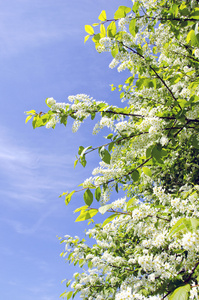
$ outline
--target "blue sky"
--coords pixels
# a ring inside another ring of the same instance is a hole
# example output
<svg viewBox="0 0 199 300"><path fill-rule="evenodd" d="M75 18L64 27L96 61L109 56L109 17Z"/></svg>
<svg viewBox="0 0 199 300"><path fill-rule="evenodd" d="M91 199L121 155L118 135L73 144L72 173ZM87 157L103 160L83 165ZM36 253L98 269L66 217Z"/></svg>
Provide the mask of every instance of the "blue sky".
<svg viewBox="0 0 199 300"><path fill-rule="evenodd" d="M63 261L59 256L63 249L55 235L62 236L66 234L83 236L86 223L73 223L77 216L72 213L76 207L83 205L82 194L75 195L70 206L66 207L63 199L58 197L61 193L75 189L91 172L97 161L94 155L90 156L87 169L78 166L74 171L73 164L79 145L98 145L102 139L91 135L91 129L95 125L88 121L75 135L71 131L71 124L67 127L58 126L55 130L48 130L44 128L33 130L29 122L26 126L24 111L32 109L38 111L46 111L45 99L50 96L61 102L67 101L67 96L79 93L86 93L99 100L104 100L112 104L118 103L119 95L111 92L109 84L120 84L125 76L107 68L111 58L109 54L98 54L90 41L84 44L84 25L96 22L101 10L105 9L110 19L119 5L132 5L130 0L117 1L105 0L33 0L12 0L6 1L0 0L0 7L0 123L0 232L1 236L0 251L0 295L3 300L56 300L65 289L62 279L71 277L74 270Z"/></svg>

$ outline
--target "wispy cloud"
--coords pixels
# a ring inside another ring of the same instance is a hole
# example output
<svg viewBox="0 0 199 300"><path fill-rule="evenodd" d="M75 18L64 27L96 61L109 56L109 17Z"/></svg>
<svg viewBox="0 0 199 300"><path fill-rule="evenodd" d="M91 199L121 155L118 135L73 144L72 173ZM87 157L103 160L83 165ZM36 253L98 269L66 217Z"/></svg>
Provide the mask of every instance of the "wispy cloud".
<svg viewBox="0 0 199 300"><path fill-rule="evenodd" d="M17 205L46 203L43 194L49 191L49 193L58 192L62 193L62 190L66 188L66 181L67 183L67 188L74 185L74 179L72 179L69 172L67 173L68 165L67 167L67 162L71 162L73 155L66 154L65 156L61 157L51 153L40 153L39 148L31 150L20 145L8 137L10 135L4 130L0 129L0 162L1 166L0 173L0 178L2 182L5 182L4 187L0 191L1 198L6 200L7 202L15 200Z"/></svg>
<svg viewBox="0 0 199 300"><path fill-rule="evenodd" d="M8 129L0 128L0 178L1 182L0 197L1 207L0 222L18 234L31 236L36 234L48 238L53 234L53 238L57 235L48 219L56 219L56 216L61 215L64 200L57 197L62 193L73 188L77 182L77 176L71 176L71 163L74 158L74 154L64 154L62 157L52 153L42 153L42 149L37 148L31 149L20 144L20 142L13 139ZM9 212L5 215L3 212L4 208ZM64 212L66 214L67 207Z"/></svg>
<svg viewBox="0 0 199 300"><path fill-rule="evenodd" d="M47 211L47 212L42 214L41 217L38 218L35 223L29 224L22 222L18 220L6 218L0 218L0 221L12 227L17 233L27 235L31 235L35 233L40 230L45 220L50 216L53 211L53 208L52 208ZM54 208L55 210L55 207Z"/></svg>
<svg viewBox="0 0 199 300"><path fill-rule="evenodd" d="M61 2L47 1L36 1L16 0L12 0L8 3L0 4L0 41L1 39L0 52L1 56L6 55L17 54L18 52L25 51L31 47L39 47L44 44L48 43L52 41L54 42L72 35L77 34L77 27L73 29L70 25L72 20L72 14L66 14L66 3ZM67 4L70 10L70 3Z"/></svg>

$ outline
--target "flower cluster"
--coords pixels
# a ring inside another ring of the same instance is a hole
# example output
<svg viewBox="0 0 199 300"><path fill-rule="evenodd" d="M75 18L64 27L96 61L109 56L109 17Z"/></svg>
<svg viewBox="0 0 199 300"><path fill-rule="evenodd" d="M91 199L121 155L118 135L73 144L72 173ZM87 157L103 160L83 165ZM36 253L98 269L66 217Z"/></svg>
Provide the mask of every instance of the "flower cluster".
<svg viewBox="0 0 199 300"><path fill-rule="evenodd" d="M168 279L174 282L180 280L182 285L191 274L192 285L198 285L198 271L194 273L193 271L199 260L199 235L196 231L190 232L184 227L170 235L172 226L176 224L182 218L192 218L196 220L199 209L199 204L198 199L199 195L197 187L187 191L187 196L182 192L177 198L173 198L170 194L166 194L161 187L154 187L152 198L141 200L137 199L130 205L127 204L127 209L126 214L119 215L111 222L103 226L97 225L92 229L88 230L87 234L96 240L96 244L90 248L85 242L75 238L68 237L63 240L66 245L64 256L69 255L67 260L75 262L81 262L82 266L87 265L88 270L78 274L73 281L72 286L75 290L81 290L82 298L95 299L92 293L93 288L98 285L98 295L103 299L110 299L112 294L116 294L115 299L162 299L161 294L157 295L161 290L162 285L167 290ZM112 208L123 207L126 198L113 202ZM181 211L173 208L177 207L177 203L182 203L186 202L186 210ZM118 291L118 288L122 281L121 291Z"/></svg>

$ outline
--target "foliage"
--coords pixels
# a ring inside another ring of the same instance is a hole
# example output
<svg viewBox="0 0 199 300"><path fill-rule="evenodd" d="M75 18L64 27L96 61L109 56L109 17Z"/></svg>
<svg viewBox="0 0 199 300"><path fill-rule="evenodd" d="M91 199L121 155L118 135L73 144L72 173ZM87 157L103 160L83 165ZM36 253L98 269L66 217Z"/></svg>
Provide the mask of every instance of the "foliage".
<svg viewBox="0 0 199 300"><path fill-rule="evenodd" d="M121 101L127 106L116 107L82 94L68 97L69 103L58 103L52 98L46 98L49 112L37 114L34 110L28 112L27 121L33 118L33 128L43 126L55 128L57 122L66 125L69 117L74 118L73 129L74 133L89 115L93 121L98 114L101 120L94 126L93 134L97 133L106 126L110 131L104 145L84 147L80 146L74 166L79 162L84 168L89 153L96 150L102 162L93 171L92 176L81 183L85 205L75 210L80 214L76 221L91 219L98 213L112 212L102 224L97 224L86 234L97 242L91 247L83 240L67 236L61 240L66 246L62 255L70 262L83 268L82 273L75 273L73 280L68 281L66 285L70 290L61 295L69 299L80 292L82 299L144 299L185 299L198 299L199 261L199 205L198 201L199 191L198 159L199 155L199 38L198 24L199 20L199 8L196 0L133 0L133 7L129 1L129 7L119 6L112 19L108 19L104 10L99 15L99 22L85 27L86 35L85 42L91 37L98 52L110 52L113 57L109 68L117 67L119 72L126 69L129 71L129 76L124 83L115 88L112 84L112 91L119 89ZM125 190L126 196L110 203L110 194L114 190ZM66 205L76 191L64 193ZM99 204L99 208L92 208L94 197ZM95 33L95 27L100 29Z"/></svg>

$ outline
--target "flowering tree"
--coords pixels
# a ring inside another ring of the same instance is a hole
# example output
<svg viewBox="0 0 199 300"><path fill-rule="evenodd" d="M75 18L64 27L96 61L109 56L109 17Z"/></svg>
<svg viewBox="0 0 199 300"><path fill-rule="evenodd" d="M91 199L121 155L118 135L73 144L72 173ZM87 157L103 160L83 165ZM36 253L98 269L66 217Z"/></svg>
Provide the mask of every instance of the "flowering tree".
<svg viewBox="0 0 199 300"><path fill-rule="evenodd" d="M93 121L96 115L100 115L100 120L94 127L94 135L104 127L108 128L110 132L106 138L105 144L96 148L80 146L75 164L80 163L85 167L88 154L93 151L97 152L102 160L94 170L91 177L82 183L82 189L85 205L75 210L80 213L76 221L90 220L98 213L112 212L103 224L97 224L87 232L88 237L94 239L95 245L89 246L84 239L67 236L60 240L67 245L62 255L70 262L83 268L83 272L75 273L73 279L66 283L68 290L61 295L69 299L79 293L83 299L139 299L169 299L175 300L198 299L199 273L199 236L198 232L199 222L199 163L199 86L199 6L196 0L133 0L133 7L120 6L112 19L107 19L105 10L100 13L98 23L84 26L87 33L86 40L91 37L99 53L109 51L113 57L109 68L117 67L119 72L126 69L130 72L125 84L119 86L121 102L125 102L125 108L110 105L102 101L97 101L87 95L81 94L68 97L69 103L57 103L52 97L45 100L50 110L46 113L37 114L34 110L28 112L27 121L32 118L34 128L42 126L55 128L57 122L66 125L69 117L74 118L73 131L77 131L81 123L90 116ZM125 197L111 202L110 195L113 190L125 192ZM67 205L75 191L63 194ZM95 197L99 204L97 208L91 207ZM99 28L98 34L94 31L95 27ZM118 89L112 85L112 90Z"/></svg>

